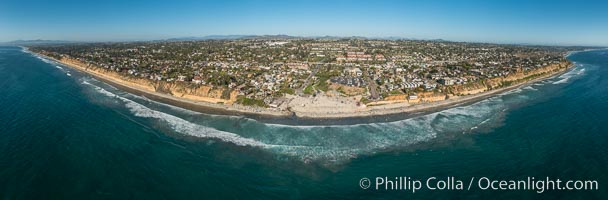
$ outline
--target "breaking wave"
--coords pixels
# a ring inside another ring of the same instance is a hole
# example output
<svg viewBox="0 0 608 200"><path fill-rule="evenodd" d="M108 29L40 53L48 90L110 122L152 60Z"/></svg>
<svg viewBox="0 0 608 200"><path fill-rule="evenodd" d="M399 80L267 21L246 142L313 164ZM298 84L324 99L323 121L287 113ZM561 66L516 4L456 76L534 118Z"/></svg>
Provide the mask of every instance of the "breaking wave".
<svg viewBox="0 0 608 200"><path fill-rule="evenodd" d="M525 87L524 87L521 89L532 90L536 91L539 90L531 86L527 86Z"/></svg>
<svg viewBox="0 0 608 200"><path fill-rule="evenodd" d="M130 94L126 94L130 97L143 100L148 102L164 106L169 108L173 110L188 114L193 115L201 114L201 113L186 109L168 104L163 103L151 100L143 96L134 95L129 93Z"/></svg>
<svg viewBox="0 0 608 200"><path fill-rule="evenodd" d="M138 117L154 119L178 133L201 138L207 138L242 146L247 146L260 149L281 156L293 157L304 162L318 162L329 165L342 163L362 155L372 155L376 153L399 149L423 142L432 140L443 134L456 133L470 133L484 126L491 126L506 109L503 97L497 96L465 106L452 108L437 112L394 122L347 125L313 126L297 126L261 123L255 120L241 117L208 115L187 110L170 105L157 102L133 94L118 92L114 93L94 84L90 80L82 78L82 84L87 85L98 93L108 98L117 99L129 112ZM163 109L157 110L158 104L171 109ZM520 88L512 92L521 92ZM181 117L184 113L189 115Z"/></svg>
<svg viewBox="0 0 608 200"><path fill-rule="evenodd" d="M557 77L560 80L558 80L552 83L555 84L561 84L566 83L572 78L584 74L585 68L582 67L582 65L577 65L577 67Z"/></svg>
<svg viewBox="0 0 608 200"><path fill-rule="evenodd" d="M187 121L169 114L153 110L148 108L129 99L119 96L91 83L84 81L82 83L92 86L98 92L112 98L118 99L124 102L126 107L136 116L141 117L158 119L167 122L175 131L193 136L207 138L215 138L227 142L242 146L267 146L267 145L252 139L240 137L236 134L221 131L191 123Z"/></svg>

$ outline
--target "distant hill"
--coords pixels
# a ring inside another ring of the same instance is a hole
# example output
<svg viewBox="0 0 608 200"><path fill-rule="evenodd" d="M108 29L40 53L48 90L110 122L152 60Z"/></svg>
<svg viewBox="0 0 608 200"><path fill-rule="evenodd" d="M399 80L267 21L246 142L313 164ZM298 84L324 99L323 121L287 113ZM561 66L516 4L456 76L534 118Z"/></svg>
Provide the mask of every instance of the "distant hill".
<svg viewBox="0 0 608 200"><path fill-rule="evenodd" d="M33 45L52 44L59 44L74 43L73 41L57 40L43 40L40 39L36 40L16 40L8 42L2 43L0 43L0 44L11 45Z"/></svg>
<svg viewBox="0 0 608 200"><path fill-rule="evenodd" d="M150 40L153 41L193 41L216 40L228 40L249 39L272 40L282 40L305 39L335 40L347 39L345 40L354 39L358 39L362 40L369 39L396 40L417 40L415 39L399 37L374 37L352 36L293 36L281 34L277 35L216 35L183 37L179 37L157 40ZM84 43L90 43L88 42L81 42L61 40L46 40L39 39L35 40L18 40L2 43L0 45L44 45L61 44ZM442 42L447 40L438 39L429 41L435 41ZM117 40L112 42L118 42Z"/></svg>
<svg viewBox="0 0 608 200"><path fill-rule="evenodd" d="M284 35L257 35L253 36L250 36L243 39L270 39L270 40L274 39L278 40L291 39L300 39L305 37L294 36Z"/></svg>
<svg viewBox="0 0 608 200"><path fill-rule="evenodd" d="M330 40L364 40L368 39L377 40L414 40L436 42L457 42L459 41L454 41L442 39L422 39L402 37L395 36L377 37L349 36L332 36L328 35L324 36L293 36L281 34L276 35L212 35L197 37L180 37L156 40L129 41L132 42L144 42L149 41L153 42L174 41L193 41L216 40L228 40L249 39L272 40L284 40L307 39ZM38 39L34 40L16 40L8 42L0 42L0 45L16 46L41 45L70 44L85 43L105 43L100 41L78 41L56 40L49 40ZM501 43L504 45L529 46L536 46L540 47L551 46L555 47L592 48L606 48L608 47L596 46L576 46L544 45L525 43ZM110 43L115 42L130 42L128 41L105 41ZM483 42L467 42L470 43L485 43ZM499 44L497 43L486 43L489 44Z"/></svg>
<svg viewBox="0 0 608 200"><path fill-rule="evenodd" d="M189 41L210 40L226 40L245 39L278 39L276 40L285 39L291 39L306 38L304 37L295 36L283 35L208 35L210 36L194 37L182 37L165 39L168 41Z"/></svg>
<svg viewBox="0 0 608 200"><path fill-rule="evenodd" d="M196 37L186 37L170 38L165 40L170 41L189 41L208 40L226 40L239 39L248 37L252 37L255 35L208 35L210 36Z"/></svg>

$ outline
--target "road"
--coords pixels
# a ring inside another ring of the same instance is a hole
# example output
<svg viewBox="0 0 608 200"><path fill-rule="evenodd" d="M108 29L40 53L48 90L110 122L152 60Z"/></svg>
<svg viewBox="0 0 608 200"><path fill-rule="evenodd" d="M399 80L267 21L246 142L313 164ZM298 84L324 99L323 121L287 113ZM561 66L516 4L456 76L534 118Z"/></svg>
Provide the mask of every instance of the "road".
<svg viewBox="0 0 608 200"><path fill-rule="evenodd" d="M372 99L379 99L379 95L377 91L377 87L376 82L372 80L372 79L368 77L370 76L366 76L366 78L369 84L369 89L371 96Z"/></svg>
<svg viewBox="0 0 608 200"><path fill-rule="evenodd" d="M304 83L301 88L297 89L296 93L297 95L302 96L304 95L303 91L308 85L310 81L318 69L318 66L314 66L316 67L311 71L311 73L306 79Z"/></svg>

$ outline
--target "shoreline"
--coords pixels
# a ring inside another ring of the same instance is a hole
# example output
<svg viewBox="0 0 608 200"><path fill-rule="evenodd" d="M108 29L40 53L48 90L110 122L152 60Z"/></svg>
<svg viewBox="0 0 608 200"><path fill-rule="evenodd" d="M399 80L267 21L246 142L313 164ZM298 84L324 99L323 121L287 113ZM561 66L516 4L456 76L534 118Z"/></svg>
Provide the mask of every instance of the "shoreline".
<svg viewBox="0 0 608 200"><path fill-rule="evenodd" d="M199 112L213 114L238 115L259 115L275 117L281 117L290 116L291 113L270 110L263 108L248 108L251 109L255 109L255 111L247 110L246 109L232 108L231 106L201 101L194 101L181 98L166 94L155 92L146 91L146 90L123 84L115 80L111 77L105 76L103 74L91 71L85 67L65 62L40 54L27 50L33 54L48 59L93 77L107 84L130 93L146 97L146 98L168 104ZM248 107L246 106L237 106L240 107Z"/></svg>
<svg viewBox="0 0 608 200"><path fill-rule="evenodd" d="M561 71L541 76L524 82L501 88L491 90L475 94L467 95L435 102L412 105L405 107L389 107L372 107L366 110L344 113L336 113L324 112L326 113L312 112L307 113L291 111L282 111L239 105L238 104L230 105L217 104L206 102L194 101L156 92L152 92L120 83L111 77L104 77L102 73L91 71L85 67L65 62L37 53L29 51L26 47L21 47L30 53L51 60L74 69L78 71L91 76L105 83L132 94L143 96L149 99L160 102L201 113L234 116L241 116L257 120L280 124L312 125L327 124L354 124L352 123L343 123L349 121L356 123L382 122L395 121L405 119L424 114L435 112L446 109L463 105L472 104L502 93L533 83L557 76L570 71L575 64L572 64ZM577 52L569 52L568 56L572 54Z"/></svg>
<svg viewBox="0 0 608 200"><path fill-rule="evenodd" d="M522 87L541 81L559 76L571 70L576 65L572 64L562 71L538 77L534 79L513 85L505 87L482 92L480 93L463 96L453 99L447 99L442 101L438 101L430 103L426 103L400 108L389 108L365 111L355 113L345 118L362 118L385 117L389 117L401 115L405 115L404 119L416 116L435 112L447 109L464 105L469 105L510 91ZM324 117L320 119L337 119L344 118L339 112L338 116L332 117ZM301 116L299 118L304 118L315 119L315 117Z"/></svg>

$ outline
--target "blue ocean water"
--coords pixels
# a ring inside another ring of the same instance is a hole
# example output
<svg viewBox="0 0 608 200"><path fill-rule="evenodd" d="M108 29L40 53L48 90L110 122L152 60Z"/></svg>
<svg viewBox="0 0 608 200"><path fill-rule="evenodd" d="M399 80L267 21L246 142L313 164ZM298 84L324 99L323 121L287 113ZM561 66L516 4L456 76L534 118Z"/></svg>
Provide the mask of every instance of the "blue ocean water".
<svg viewBox="0 0 608 200"><path fill-rule="evenodd" d="M525 86L479 102L393 122L344 125L303 126L274 124L241 117L203 114L160 103L122 91L62 65L33 55L18 47L0 47L0 199L97 199L120 198L171 199L201 198L210 199L236 198L281 199L337 198L342 199L377 198L566 198L606 198L607 192L602 187L608 180L605 170L608 163L608 82L608 51L587 51L569 56L577 66L563 75ZM465 178L486 176L498 179L515 179L530 176L568 179L597 180L601 188L595 191L547 191L539 195L534 191L421 191L414 194L406 191L384 191L364 190L359 187L360 178L377 176L440 177L452 176Z"/></svg>

